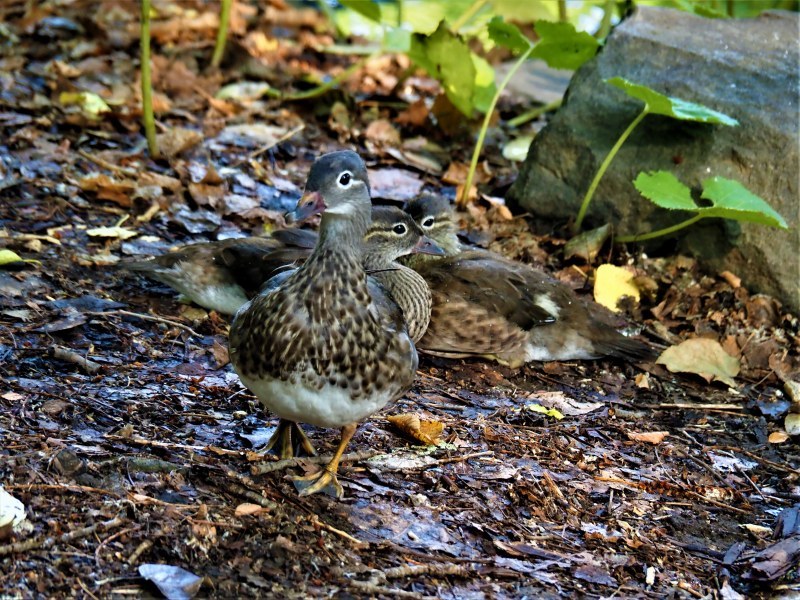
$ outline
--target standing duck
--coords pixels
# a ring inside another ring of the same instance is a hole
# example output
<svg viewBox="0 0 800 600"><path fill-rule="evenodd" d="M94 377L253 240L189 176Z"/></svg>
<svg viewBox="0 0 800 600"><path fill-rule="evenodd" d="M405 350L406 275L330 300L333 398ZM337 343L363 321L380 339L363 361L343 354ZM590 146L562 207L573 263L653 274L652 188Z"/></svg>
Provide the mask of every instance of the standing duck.
<svg viewBox="0 0 800 600"><path fill-rule="evenodd" d="M458 239L451 206L446 199L434 196L424 196L410 202L405 208L426 234L449 254L445 258L410 257L407 263L423 276L431 290L433 301L431 319L427 332L417 345L420 350L432 354L449 357L482 356L516 368L530 361L589 359L611 356L632 360L650 358L654 353L646 343L626 337L608 323L611 315L596 303L578 298L572 289L531 266L510 260L490 251L463 248Z"/></svg>
<svg viewBox="0 0 800 600"><path fill-rule="evenodd" d="M412 384L418 361L415 347L407 331L401 310L379 283L369 278L364 270L364 237L369 229L371 216L370 193L366 168L359 156L349 150L322 155L311 167L304 194L293 214L297 221L322 212L319 239L308 260L296 270L284 272L272 278L258 295L237 312L230 331L230 353L232 364L243 382L268 409L286 421L341 428L341 441L331 461L318 473L293 479L302 496L325 490L339 498L344 494L336 476L341 457L359 422L403 394Z"/></svg>

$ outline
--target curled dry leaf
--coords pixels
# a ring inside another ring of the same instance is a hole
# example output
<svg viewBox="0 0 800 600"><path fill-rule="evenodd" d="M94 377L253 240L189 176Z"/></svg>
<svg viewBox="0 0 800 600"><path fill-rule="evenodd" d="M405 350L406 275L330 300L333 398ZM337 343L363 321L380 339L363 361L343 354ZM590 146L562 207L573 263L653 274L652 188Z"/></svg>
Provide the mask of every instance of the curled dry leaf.
<svg viewBox="0 0 800 600"><path fill-rule="evenodd" d="M169 130L157 136L157 143L159 148L164 155L171 158L179 155L202 142L203 138L202 134L198 131L186 128L176 127Z"/></svg>
<svg viewBox="0 0 800 600"><path fill-rule="evenodd" d="M627 432L627 437L633 441L642 442L653 444L660 444L670 433L662 430L657 432Z"/></svg>
<svg viewBox="0 0 800 600"><path fill-rule="evenodd" d="M656 362L665 365L670 372L678 372L693 373L701 376L708 382L715 380L721 381L732 387L736 385L733 378L739 373L740 367L739 359L727 354L717 340L705 338L693 338L666 349L659 357Z"/></svg>
<svg viewBox="0 0 800 600"><path fill-rule="evenodd" d="M440 437L443 431L443 423L437 421L421 420L418 415L410 413L406 413L398 415L393 415L386 418L403 433L408 436L427 445L437 445L440 441Z"/></svg>
<svg viewBox="0 0 800 600"><path fill-rule="evenodd" d="M238 505L235 509L235 516L239 517L253 515L257 514L261 512L265 511L265 508L259 505L251 503L243 503Z"/></svg>

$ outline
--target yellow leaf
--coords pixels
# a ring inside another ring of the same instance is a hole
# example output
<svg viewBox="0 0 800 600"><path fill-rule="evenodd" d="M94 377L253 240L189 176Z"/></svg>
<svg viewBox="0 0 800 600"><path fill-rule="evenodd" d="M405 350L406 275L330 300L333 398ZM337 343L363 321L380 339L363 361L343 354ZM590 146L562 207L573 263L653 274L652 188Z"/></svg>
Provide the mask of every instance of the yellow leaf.
<svg viewBox="0 0 800 600"><path fill-rule="evenodd" d="M560 411L554 408L547 408L539 404L533 403L529 403L524 406L525 410L533 412L540 413L558 420L562 420L564 416Z"/></svg>
<svg viewBox="0 0 800 600"><path fill-rule="evenodd" d="M388 416L388 420L403 433L409 436L413 439L421 442L425 444L434 446L439 443L439 439L443 431L443 423L436 421L421 420L418 415L411 413Z"/></svg>
<svg viewBox="0 0 800 600"><path fill-rule="evenodd" d="M111 110L107 103L99 96L91 92L62 92L59 97L59 102L63 105L78 105L86 116L93 118L98 118L101 113L110 112Z"/></svg>
<svg viewBox="0 0 800 600"><path fill-rule="evenodd" d="M615 312L619 311L618 304L621 299L626 296L632 297L638 302L640 295L639 290L633 282L634 276L631 272L623 268L608 264L605 264L598 267L595 277L594 294L595 301Z"/></svg>
<svg viewBox="0 0 800 600"><path fill-rule="evenodd" d="M769 435L768 439L769 443L776 444L782 443L788 440L790 436L789 436L787 432L783 431L775 431Z"/></svg>

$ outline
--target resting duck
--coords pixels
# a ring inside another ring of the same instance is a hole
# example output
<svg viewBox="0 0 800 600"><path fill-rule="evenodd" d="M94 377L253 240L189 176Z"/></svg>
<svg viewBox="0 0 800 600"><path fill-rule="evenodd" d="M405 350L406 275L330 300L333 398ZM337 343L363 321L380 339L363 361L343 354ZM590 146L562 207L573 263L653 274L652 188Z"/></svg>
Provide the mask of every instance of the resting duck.
<svg viewBox="0 0 800 600"><path fill-rule="evenodd" d="M451 206L445 198L427 195L409 202L406 209L427 235L448 253L445 258L409 257L406 262L424 277L432 293L433 303L430 323L426 333L417 345L419 350L431 354L449 357L481 356L517 368L530 361L589 359L611 356L634 360L652 357L653 351L647 344L624 336L606 321L611 316L600 306L577 297L572 289L531 266L510 260L490 251L463 248L458 239Z"/></svg>
<svg viewBox="0 0 800 600"><path fill-rule="evenodd" d="M325 490L338 498L344 494L336 476L340 459L360 420L376 412L411 388L418 361L415 347L409 335L400 308L378 282L368 276L364 267L364 242L371 220L370 192L365 164L355 152L343 151L324 155L312 165L303 196L293 214L297 221L322 212L319 238L308 260L298 269L281 273L268 281L263 291L237 311L230 332L230 358L243 383L273 412L298 431L297 421L323 427L341 427L341 441L331 461L319 473L293 478L302 496Z"/></svg>
<svg viewBox="0 0 800 600"><path fill-rule="evenodd" d="M232 315L272 277L287 268L300 265L309 257L318 240L318 234L312 230L290 228L273 232L269 238L240 238L211 242L192 244L149 260L123 263L122 268L142 273L179 291L183 297L205 308ZM400 256L415 253L443 256L445 251L422 234L421 228L408 214L394 206L373 206L371 225L364 239L364 268L382 284L401 308L412 340L418 341L427 329L431 307L431 295L424 279L413 270L395 261Z"/></svg>

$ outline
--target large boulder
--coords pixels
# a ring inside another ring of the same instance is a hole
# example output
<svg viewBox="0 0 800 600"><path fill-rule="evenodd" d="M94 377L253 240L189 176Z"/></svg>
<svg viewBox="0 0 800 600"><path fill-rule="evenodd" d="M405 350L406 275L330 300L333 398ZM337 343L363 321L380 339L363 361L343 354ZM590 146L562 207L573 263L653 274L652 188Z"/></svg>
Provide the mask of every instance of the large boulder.
<svg viewBox="0 0 800 600"><path fill-rule="evenodd" d="M511 203L543 218L564 219L575 216L589 183L614 142L643 106L602 80L619 76L651 87L667 95L704 104L738 119L739 128L683 122L651 114L642 122L617 155L598 188L587 217L587 226L611 222L621 234L646 232L667 226L687 217L656 208L640 196L631 183L639 172L660 169L671 171L683 182L697 189L703 179L717 175L737 180L763 198L786 219L792 229L784 231L757 225L705 220L689 230L683 243L712 269L728 269L739 275L750 288L777 296L797 312L800 308L799 156L798 81L800 16L784 11L767 12L754 19L709 19L670 9L642 7L612 33L601 53L575 74L562 107L534 141L518 178L508 194Z"/></svg>

